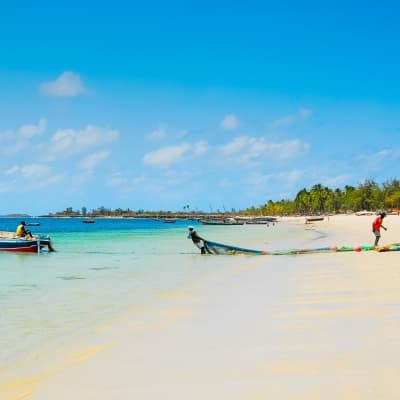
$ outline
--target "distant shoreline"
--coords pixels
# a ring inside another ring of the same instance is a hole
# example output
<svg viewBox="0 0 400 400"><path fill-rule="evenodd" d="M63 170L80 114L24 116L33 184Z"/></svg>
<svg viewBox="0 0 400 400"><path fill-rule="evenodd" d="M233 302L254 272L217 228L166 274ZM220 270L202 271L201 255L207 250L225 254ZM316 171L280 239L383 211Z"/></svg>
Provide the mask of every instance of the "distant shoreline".
<svg viewBox="0 0 400 400"><path fill-rule="evenodd" d="M34 216L27 214L12 214L0 215L0 218L59 218L82 219L162 219L175 218L177 219L192 220L208 218L229 218L250 219L260 217L272 217L284 220L285 219L311 218L315 217L328 218L334 216L348 215L365 216L371 216L379 213L379 211L371 211L365 214L357 212L346 212L334 214L306 214L302 215L298 214L288 215L257 215L242 213L211 213L201 212L193 213L171 212L149 212L137 214L121 215L112 215L90 214L84 215L80 214L76 215L61 215L47 214ZM387 215L399 215L399 212L387 212Z"/></svg>

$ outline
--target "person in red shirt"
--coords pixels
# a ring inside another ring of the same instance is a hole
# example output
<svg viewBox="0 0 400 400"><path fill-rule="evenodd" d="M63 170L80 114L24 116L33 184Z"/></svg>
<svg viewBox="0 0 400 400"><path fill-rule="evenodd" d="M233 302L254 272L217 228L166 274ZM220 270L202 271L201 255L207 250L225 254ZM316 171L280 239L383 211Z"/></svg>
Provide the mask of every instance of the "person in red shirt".
<svg viewBox="0 0 400 400"><path fill-rule="evenodd" d="M387 228L381 223L383 223L383 219L386 217L386 213L382 212L384 213L380 213L375 219L372 224L372 231L375 236L375 244L373 245L377 246L380 238L381 237L380 230L381 226L386 232Z"/></svg>

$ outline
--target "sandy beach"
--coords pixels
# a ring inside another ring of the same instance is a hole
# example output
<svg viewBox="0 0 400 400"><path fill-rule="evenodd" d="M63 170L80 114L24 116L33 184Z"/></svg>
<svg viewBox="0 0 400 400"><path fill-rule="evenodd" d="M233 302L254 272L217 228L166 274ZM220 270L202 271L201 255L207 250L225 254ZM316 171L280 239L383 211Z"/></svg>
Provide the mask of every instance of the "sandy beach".
<svg viewBox="0 0 400 400"><path fill-rule="evenodd" d="M308 399L399 399L400 393L397 383L400 364L400 287L399 252L366 251L288 256L225 256L196 257L196 262L214 262L216 268L195 284L180 291L167 293L148 310L135 309L124 319L100 331L89 341L80 344L70 351L68 359L58 363L58 367L14 383L21 393L12 399L53 400L167 399L230 399ZM307 226L302 218L286 218L292 223L299 224L316 236L315 247L335 245L371 245L375 239L371 231L372 216L338 215ZM400 242L400 217L390 215L383 221L388 230L382 232L381 245Z"/></svg>

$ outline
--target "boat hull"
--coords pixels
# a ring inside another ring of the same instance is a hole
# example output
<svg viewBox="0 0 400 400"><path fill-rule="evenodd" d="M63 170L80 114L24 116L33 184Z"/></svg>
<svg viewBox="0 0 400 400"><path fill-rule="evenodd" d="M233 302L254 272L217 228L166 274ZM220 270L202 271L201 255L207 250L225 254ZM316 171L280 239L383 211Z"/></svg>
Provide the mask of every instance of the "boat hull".
<svg viewBox="0 0 400 400"><path fill-rule="evenodd" d="M323 221L324 219L324 217L322 216L317 216L313 217L307 217L306 219L306 223L310 223L314 222Z"/></svg>
<svg viewBox="0 0 400 400"><path fill-rule="evenodd" d="M46 247L51 251L55 250L51 246L50 238L36 239L31 240L29 239L14 239L0 238L0 252L9 252L32 253L39 252Z"/></svg>

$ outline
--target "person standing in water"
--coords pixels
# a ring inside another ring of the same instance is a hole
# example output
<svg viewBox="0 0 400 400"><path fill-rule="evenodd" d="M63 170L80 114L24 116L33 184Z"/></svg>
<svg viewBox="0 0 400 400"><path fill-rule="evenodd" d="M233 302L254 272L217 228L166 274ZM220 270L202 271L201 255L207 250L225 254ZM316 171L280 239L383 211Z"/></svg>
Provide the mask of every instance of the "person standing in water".
<svg viewBox="0 0 400 400"><path fill-rule="evenodd" d="M386 213L382 212L376 217L372 224L372 231L375 236L375 241L374 245L377 247L381 236L380 230L381 226L386 232L387 228L381 223L383 223L383 219L386 217Z"/></svg>
<svg viewBox="0 0 400 400"><path fill-rule="evenodd" d="M207 253L211 254L211 253L208 249L205 243L205 240L195 231L193 226L189 226L188 228L189 232L188 235L188 239L191 239L195 246L199 248L201 252L201 254L205 254Z"/></svg>

